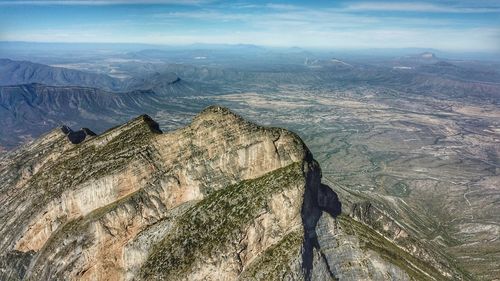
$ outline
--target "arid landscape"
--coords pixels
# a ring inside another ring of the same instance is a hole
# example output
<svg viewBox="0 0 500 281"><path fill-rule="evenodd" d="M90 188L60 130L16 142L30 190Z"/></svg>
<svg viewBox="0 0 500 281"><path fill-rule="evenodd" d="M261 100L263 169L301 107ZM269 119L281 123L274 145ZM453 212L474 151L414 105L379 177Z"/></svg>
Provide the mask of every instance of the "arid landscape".
<svg viewBox="0 0 500 281"><path fill-rule="evenodd" d="M500 281L500 3L493 1L450 0L388 1L279 1L78 0L22 1L0 0L0 281L76 280L89 281L157 280L394 281Z"/></svg>
<svg viewBox="0 0 500 281"><path fill-rule="evenodd" d="M186 66L136 61L135 67L150 69L142 80L147 86L137 83L129 89L136 92L114 94L109 90L96 93L83 82L76 88L55 85L50 91L59 92L60 98L56 118L47 118L43 110L56 110L50 102L36 96L48 90L39 87L32 99L43 101L26 108L9 97L10 85L2 88L4 106L17 109L16 117L5 112L20 131L18 141L33 139L47 129L63 123L75 127L88 127L98 133L142 113L146 113L159 123L163 131L172 131L189 124L197 112L212 104L221 105L260 125L286 128L295 132L304 140L322 167L323 180L339 194L344 213L355 216L360 204L367 204L384 218L360 218L368 225L414 255L430 255L433 262L446 263L470 276L476 276L486 280L493 279L500 273L497 266L500 259L500 216L499 162L500 140L499 80L462 84L462 72L471 71L467 66L454 66L459 72L449 73L450 59L445 66L434 55L430 62L422 56L415 67L423 69L410 75L406 69L395 70L385 66L362 67L354 62L338 65L339 61L317 61L317 67L292 65L295 71L280 71L272 68L269 72L198 65ZM160 94L148 88L163 72L180 79ZM81 64L62 65L45 69L52 78L55 72L77 67L80 72ZM105 77L120 69L133 69L134 63L120 64L109 68ZM36 117L41 127L29 126L25 123L33 112L37 112ZM428 89L420 91L419 76L427 76ZM101 69L101 62L85 63L87 70ZM426 69L438 67L447 74L428 74ZM21 82L41 82L36 80L38 71L36 66L30 80ZM394 83L395 78L414 81L408 84ZM397 225L396 231L381 221L385 220ZM13 131L4 127L2 134L7 136ZM426 254L419 253L418 247L431 250ZM71 105L75 99L81 102L75 107ZM73 95L71 99L61 98L65 95ZM134 77L133 71L126 76Z"/></svg>

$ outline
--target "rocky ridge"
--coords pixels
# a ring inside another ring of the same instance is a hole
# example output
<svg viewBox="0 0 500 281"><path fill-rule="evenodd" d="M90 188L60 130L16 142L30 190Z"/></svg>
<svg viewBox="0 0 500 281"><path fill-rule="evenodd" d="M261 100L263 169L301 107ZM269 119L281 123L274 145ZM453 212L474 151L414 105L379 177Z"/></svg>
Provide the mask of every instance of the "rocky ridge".
<svg viewBox="0 0 500 281"><path fill-rule="evenodd" d="M321 182L321 169L301 139L293 133L284 129L261 127L247 121L223 107L212 106L199 113L187 127L164 134L156 122L144 115L100 135L94 135L87 129L79 131L77 141L70 135L77 133L65 127L53 130L39 139L3 156L0 160L0 271L0 279L13 280L335 280L423 280L465 279L446 264L438 268L432 263L417 258L371 227L363 215L341 215L341 205L335 192Z"/></svg>
<svg viewBox="0 0 500 281"><path fill-rule="evenodd" d="M180 92L187 94L193 92L188 85L179 82L171 85L164 85L161 90L137 90L119 93L105 91L98 88L92 88L76 86L49 86L41 84L28 84L9 86L0 86L0 145L8 150L13 148L29 139L37 137L43 134L62 123L69 125L78 125L84 127L89 127L99 133L106 129L117 125L131 118L145 112L157 112L165 107L165 104L171 104L169 97Z"/></svg>

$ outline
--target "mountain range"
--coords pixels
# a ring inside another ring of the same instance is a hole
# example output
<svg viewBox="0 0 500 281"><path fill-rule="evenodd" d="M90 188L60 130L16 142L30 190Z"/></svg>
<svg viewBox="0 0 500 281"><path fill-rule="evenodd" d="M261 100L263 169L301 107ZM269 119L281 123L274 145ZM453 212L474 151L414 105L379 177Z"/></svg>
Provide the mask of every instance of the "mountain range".
<svg viewBox="0 0 500 281"><path fill-rule="evenodd" d="M156 122L145 114L100 135L88 134L76 144L71 140L67 127L57 128L31 143L3 157L0 166L1 188L0 229L1 266L0 277L7 280L335 280L360 280L364 279L385 280L460 280L468 278L451 263L413 238L373 206L365 203L344 206L330 187L321 182L321 169L304 143L297 135L284 129L258 126L222 107L212 105L196 116L187 127L168 133L163 133ZM380 227L386 237L369 227L369 222Z"/></svg>
<svg viewBox="0 0 500 281"><path fill-rule="evenodd" d="M54 66L11 60L1 60L0 85L0 194L1 280L150 280L159 279L204 280L235 279L264 280L496 280L500 256L498 236L498 138L500 89L498 67L493 63L451 60L428 54L370 61L298 51L276 56L258 49L248 58L232 55L220 60L225 51L215 52L186 63L167 52L157 52L153 58L145 51L130 61L129 54L75 62L73 58L53 59ZM221 104L257 123L287 128L280 129L257 126L221 106L204 107L212 104ZM196 49L186 55L203 56ZM263 55L272 57L267 64L262 61Z"/></svg>
<svg viewBox="0 0 500 281"><path fill-rule="evenodd" d="M160 73L153 73L148 77L135 77L128 79L119 79L108 75L59 67L55 67L42 64L25 61L15 61L7 59L0 59L0 86L10 86L20 84L25 84L36 83L54 86L75 86L99 88L103 90L119 92L123 91L144 90L162 90L176 83L180 82L180 78L172 72Z"/></svg>
<svg viewBox="0 0 500 281"><path fill-rule="evenodd" d="M164 87L160 94L152 90L138 90L127 92L116 93L94 88L75 86L48 86L41 84L29 84L10 86L0 86L0 123L2 127L0 131L0 145L6 148L12 148L55 127L59 126L64 122L70 125L77 125L85 127L93 127L98 133L127 120L132 116L144 113L154 113L162 109L168 102L170 94L175 95L179 92L188 93L192 90L183 82L177 82L169 87Z"/></svg>

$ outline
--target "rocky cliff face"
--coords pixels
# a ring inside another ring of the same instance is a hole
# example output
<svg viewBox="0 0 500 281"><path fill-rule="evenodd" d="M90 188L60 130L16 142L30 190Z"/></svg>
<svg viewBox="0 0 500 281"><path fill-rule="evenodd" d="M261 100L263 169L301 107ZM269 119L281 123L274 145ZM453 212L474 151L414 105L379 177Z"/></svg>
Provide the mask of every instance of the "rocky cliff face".
<svg viewBox="0 0 500 281"><path fill-rule="evenodd" d="M188 127L164 134L150 117L142 116L97 136L87 129L75 132L64 126L0 158L0 280L334 280L338 277L342 280L405 280L418 279L422 276L432 279L448 279L429 263L420 263L411 254L401 249L365 224L341 213L341 205L336 195L328 186L321 184L321 169L305 145L297 135L283 129L261 127L248 122L224 108L214 106L206 109L196 116ZM375 247L365 247L366 241L377 241L377 246L390 253L390 258Z"/></svg>

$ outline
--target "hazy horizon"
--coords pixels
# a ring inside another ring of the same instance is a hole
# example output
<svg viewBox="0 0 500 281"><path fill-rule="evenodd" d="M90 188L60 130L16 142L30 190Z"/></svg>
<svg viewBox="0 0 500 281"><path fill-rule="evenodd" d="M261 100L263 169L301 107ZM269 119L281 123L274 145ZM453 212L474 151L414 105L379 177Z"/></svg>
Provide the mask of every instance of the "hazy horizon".
<svg viewBox="0 0 500 281"><path fill-rule="evenodd" d="M158 44L136 43L104 43L86 42L82 43L66 42L40 42L18 41L0 41L0 59L12 59L17 60L21 59L33 60L37 57L47 55L53 56L58 54L62 51L67 55L100 54L125 54L130 52L147 51L163 51L167 52L171 51L222 50L232 50L247 51L252 48L261 52L290 53L295 52L309 52L313 56L348 58L392 58L417 55L425 53L434 53L438 58L445 59L479 60L495 62L500 61L499 52L475 51L449 51L431 48L416 48L418 47L399 48L321 48L290 46L277 47L251 44L210 44L197 42L190 44Z"/></svg>
<svg viewBox="0 0 500 281"><path fill-rule="evenodd" d="M139 44L163 46L182 46L194 44L249 44L276 48L296 47L312 49L351 49L355 50L376 49L431 49L459 53L500 53L500 1L420 1L416 2L406 1L317 1L313 3L305 1L184 1L164 0L144 1L122 0L114 1L84 0L62 1L20 1L0 0L0 41L7 42L88 43L123 44Z"/></svg>

